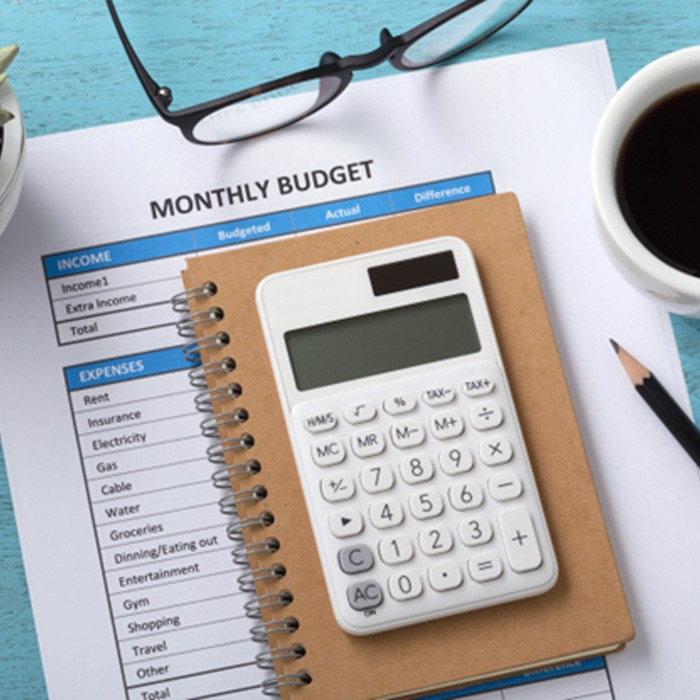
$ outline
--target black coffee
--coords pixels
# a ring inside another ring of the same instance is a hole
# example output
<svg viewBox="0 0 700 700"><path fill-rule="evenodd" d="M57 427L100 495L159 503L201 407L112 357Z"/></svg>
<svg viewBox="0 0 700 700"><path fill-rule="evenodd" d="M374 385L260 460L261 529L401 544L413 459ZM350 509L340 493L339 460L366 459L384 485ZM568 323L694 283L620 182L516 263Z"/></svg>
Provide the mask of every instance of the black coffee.
<svg viewBox="0 0 700 700"><path fill-rule="evenodd" d="M643 245L665 262L682 271L700 277L700 83L670 95L649 108L632 127L623 144L618 157L616 176L617 197L625 219Z"/></svg>

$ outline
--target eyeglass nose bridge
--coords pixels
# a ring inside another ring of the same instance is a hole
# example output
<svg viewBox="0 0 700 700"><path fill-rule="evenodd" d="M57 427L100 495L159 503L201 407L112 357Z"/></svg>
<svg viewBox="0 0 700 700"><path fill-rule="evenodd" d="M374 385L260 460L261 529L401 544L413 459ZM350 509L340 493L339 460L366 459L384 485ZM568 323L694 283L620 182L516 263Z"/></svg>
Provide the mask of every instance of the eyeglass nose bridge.
<svg viewBox="0 0 700 700"><path fill-rule="evenodd" d="M387 28L383 28L380 32L380 46L368 53L349 55L342 58L331 52L326 52L321 59L321 65L326 65L335 62L339 70L347 70L352 71L369 69L377 66L388 60L394 65L394 55L402 45L400 39L392 34Z"/></svg>

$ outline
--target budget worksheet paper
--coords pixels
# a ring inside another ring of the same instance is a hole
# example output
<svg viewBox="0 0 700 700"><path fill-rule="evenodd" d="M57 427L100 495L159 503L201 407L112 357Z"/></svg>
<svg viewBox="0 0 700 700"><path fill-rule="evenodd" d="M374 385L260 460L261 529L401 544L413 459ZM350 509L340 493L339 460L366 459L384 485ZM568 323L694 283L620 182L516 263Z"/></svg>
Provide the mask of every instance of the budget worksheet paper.
<svg viewBox="0 0 700 700"><path fill-rule="evenodd" d="M563 362L639 636L620 654L569 669L580 673L533 674L501 692L506 698L560 698L583 695L624 700L691 697L700 685L695 560L689 555L684 536L700 532L700 483L694 466L633 393L607 340L611 336L641 356L676 397L688 404L669 319L627 287L610 266L597 240L589 196L588 161L593 131L615 87L604 43L594 42L356 83L324 112L286 131L236 146L205 148L184 142L178 131L155 119L33 139L28 145L24 190L17 214L0 242L0 315L4 327L0 372L0 428L49 693L54 700L95 697L107 700L212 697L260 698L264 673L254 663L261 648L249 640L247 620L218 499L226 493L213 487L198 415L169 299L181 290L179 273L187 256L465 198L513 190L519 197Z"/></svg>

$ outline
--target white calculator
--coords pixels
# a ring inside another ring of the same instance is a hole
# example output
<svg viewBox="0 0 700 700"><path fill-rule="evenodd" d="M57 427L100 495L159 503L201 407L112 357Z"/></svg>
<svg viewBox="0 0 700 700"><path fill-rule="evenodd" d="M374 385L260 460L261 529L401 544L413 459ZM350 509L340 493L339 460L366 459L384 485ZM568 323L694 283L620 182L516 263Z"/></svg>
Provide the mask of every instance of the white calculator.
<svg viewBox="0 0 700 700"><path fill-rule="evenodd" d="M349 634L365 635L541 594L553 586L559 570L473 256L461 238L442 237L280 273L264 278L257 290L258 306L330 599L338 624Z"/></svg>

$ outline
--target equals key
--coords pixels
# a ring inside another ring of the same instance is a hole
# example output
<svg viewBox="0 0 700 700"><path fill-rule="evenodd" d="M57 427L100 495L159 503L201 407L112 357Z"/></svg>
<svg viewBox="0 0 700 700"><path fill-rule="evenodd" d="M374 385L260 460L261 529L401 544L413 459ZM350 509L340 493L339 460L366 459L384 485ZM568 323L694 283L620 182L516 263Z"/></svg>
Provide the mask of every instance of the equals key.
<svg viewBox="0 0 700 700"><path fill-rule="evenodd" d="M468 563L469 574L473 580L479 583L495 579L501 576L503 569L500 559L494 553L486 553L481 555L471 558Z"/></svg>

